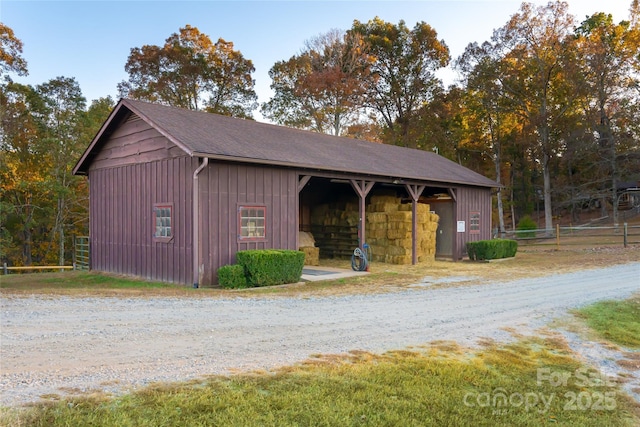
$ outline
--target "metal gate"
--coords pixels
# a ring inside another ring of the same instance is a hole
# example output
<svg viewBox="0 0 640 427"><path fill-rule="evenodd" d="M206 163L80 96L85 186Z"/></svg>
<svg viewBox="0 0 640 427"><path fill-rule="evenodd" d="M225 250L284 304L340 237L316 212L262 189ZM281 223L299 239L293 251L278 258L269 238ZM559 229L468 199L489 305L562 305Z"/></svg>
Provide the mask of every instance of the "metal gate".
<svg viewBox="0 0 640 427"><path fill-rule="evenodd" d="M90 265L89 261L90 259L90 255L89 236L75 236L74 243L74 270L84 270L88 271Z"/></svg>

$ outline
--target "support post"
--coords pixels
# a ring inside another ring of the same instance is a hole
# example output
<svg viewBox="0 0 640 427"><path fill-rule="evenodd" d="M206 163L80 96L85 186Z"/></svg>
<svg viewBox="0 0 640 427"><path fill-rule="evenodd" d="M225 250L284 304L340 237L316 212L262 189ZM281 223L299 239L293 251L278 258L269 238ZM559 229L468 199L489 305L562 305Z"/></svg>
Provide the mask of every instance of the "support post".
<svg viewBox="0 0 640 427"><path fill-rule="evenodd" d="M557 250L560 250L560 225L558 224L556 224L556 240Z"/></svg>
<svg viewBox="0 0 640 427"><path fill-rule="evenodd" d="M627 248L628 246L628 225L626 221L623 225L624 236L623 238L624 248Z"/></svg>
<svg viewBox="0 0 640 427"><path fill-rule="evenodd" d="M359 233L358 231L359 239L358 246L362 249L364 249L363 246L366 242L365 237L366 239L365 223L366 219L365 204L367 195L373 187L375 183L374 181L370 181L350 179L350 183L358 195L360 199L359 208Z"/></svg>
<svg viewBox="0 0 640 427"><path fill-rule="evenodd" d="M417 250L417 240L418 236L417 231L418 222L417 213L417 204L420 196L425 189L425 185L418 185L406 184L405 186L408 192L412 199L412 264L416 265L418 261Z"/></svg>

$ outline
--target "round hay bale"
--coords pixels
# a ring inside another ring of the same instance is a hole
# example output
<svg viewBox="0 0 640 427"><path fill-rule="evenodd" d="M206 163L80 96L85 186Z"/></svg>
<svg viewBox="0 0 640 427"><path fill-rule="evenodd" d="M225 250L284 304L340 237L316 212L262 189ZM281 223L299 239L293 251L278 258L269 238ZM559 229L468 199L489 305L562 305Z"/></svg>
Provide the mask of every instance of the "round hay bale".
<svg viewBox="0 0 640 427"><path fill-rule="evenodd" d="M315 240L313 236L310 232L300 231L299 234L299 246L302 247L314 247L315 245Z"/></svg>

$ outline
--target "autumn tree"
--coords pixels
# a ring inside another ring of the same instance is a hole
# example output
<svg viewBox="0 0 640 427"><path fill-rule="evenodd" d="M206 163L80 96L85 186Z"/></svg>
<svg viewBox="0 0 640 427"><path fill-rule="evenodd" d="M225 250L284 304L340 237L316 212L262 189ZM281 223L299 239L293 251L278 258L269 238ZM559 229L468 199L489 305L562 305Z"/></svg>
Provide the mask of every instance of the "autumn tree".
<svg viewBox="0 0 640 427"><path fill-rule="evenodd" d="M361 38L338 30L333 30L306 42L305 50L286 61L278 61L269 72L272 82L271 87L275 93L274 97L262 105L262 112L265 117L282 125L336 135L344 135L349 127L358 123L363 101L363 82L368 78L369 64L367 55Z"/></svg>
<svg viewBox="0 0 640 427"><path fill-rule="evenodd" d="M250 118L256 106L257 95L254 90L254 81L251 74L256 70L251 61L244 58L240 51L234 50L233 43L220 39L214 44L207 35L201 33L197 28L188 25L168 37L163 46L145 45L139 48L132 48L125 67L130 79L117 85L121 96L138 99L195 110L204 110L214 113L238 117Z"/></svg>
<svg viewBox="0 0 640 427"><path fill-rule="evenodd" d="M2 254L5 259L16 260L23 265L31 265L33 261L33 247L35 227L45 216L40 201L48 197L48 192L43 171L40 166L39 155L44 154L45 150L39 143L38 137L42 128L39 122L29 111L38 106L39 100L33 88L15 83L9 82L3 86L0 95L0 110L2 122L2 132L0 166L0 221L2 229Z"/></svg>
<svg viewBox="0 0 640 427"><path fill-rule="evenodd" d="M43 126L43 130L40 136L41 142L47 151L41 157L42 166L46 167L47 173L46 179L49 184L49 189L54 205L52 209L53 223L51 227L49 244L45 256L54 248L53 241L57 238L58 265L64 265L67 251L66 244L68 239L66 233L72 220L71 213L71 206L76 198L82 197L84 178L72 175L73 160L79 158L87 145L87 141L82 139L86 101L76 80L72 78L59 77L36 87L36 91L42 100L41 109L32 111L37 115Z"/></svg>
<svg viewBox="0 0 640 427"><path fill-rule="evenodd" d="M386 141L404 146L416 147L411 135L411 129L416 120L418 110L432 99L435 92L442 87L434 72L447 65L450 58L448 48L443 40L438 40L436 31L426 23L420 21L410 30L402 20L396 25L385 22L377 17L365 23L355 20L348 34L362 37L371 60L371 77L362 82L366 93L365 106L376 112L384 126L387 134Z"/></svg>
<svg viewBox="0 0 640 427"><path fill-rule="evenodd" d="M516 134L521 132L518 118L513 112L508 98L503 91L502 82L496 71L502 58L489 42L480 45L473 43L468 45L463 54L456 61L456 67L463 75L465 90L463 100L465 108L464 113L465 135L463 145L473 147L478 151L483 152L492 160L495 179L501 186L505 184L503 180L502 171L508 162L504 157L504 147L509 143L513 143ZM498 187L496 196L497 202L499 232L505 233L503 198L503 187Z"/></svg>
<svg viewBox="0 0 640 427"><path fill-rule="evenodd" d="M35 87L10 82L2 87L2 159L0 165L3 237L8 238L8 245L4 255L11 263L30 265L35 261L63 265L70 259L71 235L75 233L86 234L87 230L77 226L79 217L87 217L86 199L88 195L85 179L71 175L72 167L97 130L93 125L89 132L86 117L85 100L75 79L60 77Z"/></svg>
<svg viewBox="0 0 640 427"><path fill-rule="evenodd" d="M559 137L558 125L564 115L574 104L579 92L575 87L581 83L580 75L576 69L574 37L572 37L573 25L573 18L568 12L568 5L564 2L551 2L544 6L537 7L529 3L523 3L518 13L514 14L506 25L494 31L489 49L494 51L492 57L501 59L496 62L496 77L499 82L501 93L524 122L535 142L531 148L535 161L540 165L543 178L543 188L545 227L549 233L553 228L551 168L553 163L562 153L563 144Z"/></svg>
<svg viewBox="0 0 640 427"><path fill-rule="evenodd" d="M14 32L11 28L0 22L0 77L10 72L15 73L20 76L24 76L28 74L27 64L26 60L22 57L23 47L22 41L16 37Z"/></svg>
<svg viewBox="0 0 640 427"><path fill-rule="evenodd" d="M617 187L624 165L629 162L630 153L632 162L637 163L637 146L627 146L630 141L626 136L630 130L629 125L638 118L629 117L638 107L640 81L637 76L640 69L640 25L631 25L631 21L625 21L615 24L611 15L597 13L585 19L576 30L577 44L581 53L582 69L586 84L585 114L596 141L593 152L595 159L594 163L598 166L597 175L605 178L599 183L603 189L608 185L609 191L604 191L612 201L614 223L618 223L617 196Z"/></svg>

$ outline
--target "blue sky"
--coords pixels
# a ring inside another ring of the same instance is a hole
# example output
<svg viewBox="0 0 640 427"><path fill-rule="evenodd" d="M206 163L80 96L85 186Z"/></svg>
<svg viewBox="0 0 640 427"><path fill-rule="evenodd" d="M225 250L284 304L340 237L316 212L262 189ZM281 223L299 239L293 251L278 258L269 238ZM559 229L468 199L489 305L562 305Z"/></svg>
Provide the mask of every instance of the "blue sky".
<svg viewBox="0 0 640 427"><path fill-rule="evenodd" d="M397 23L403 19L410 28L420 21L424 21L433 27L449 47L453 59L461 54L468 43L488 40L494 29L502 26L519 9L521 2L508 0L392 1L248 1L243 0L229 1L206 0L194 1L90 1L61 1L0 0L0 21L12 28L24 45L23 57L28 61L29 77L13 77L18 82L35 85L45 82L58 76L75 77L88 101L109 95L117 100L117 84L127 78L124 67L131 48L147 44L162 45L165 39L187 24L194 26L214 40L221 38L234 43L235 48L254 63L256 87L260 103L268 101L271 95L268 72L275 62L288 59L302 49L305 41L334 28L348 30L355 19L365 22L377 16L388 22ZM569 0L570 11L581 21L588 15L600 11L612 14L616 22L627 18L631 0ZM453 81L453 72L443 72L441 76L447 84ZM547 3L535 0L536 5ZM256 119L260 119L259 113L255 112Z"/></svg>

